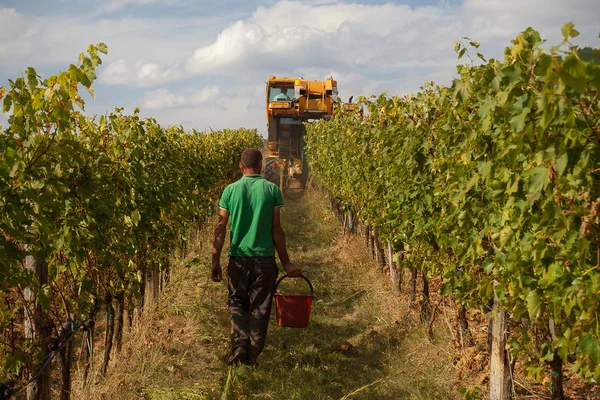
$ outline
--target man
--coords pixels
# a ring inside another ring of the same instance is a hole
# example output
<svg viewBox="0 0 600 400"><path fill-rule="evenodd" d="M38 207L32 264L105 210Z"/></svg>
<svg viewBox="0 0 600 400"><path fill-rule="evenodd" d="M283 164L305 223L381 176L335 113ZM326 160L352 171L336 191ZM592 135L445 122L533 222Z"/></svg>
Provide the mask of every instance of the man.
<svg viewBox="0 0 600 400"><path fill-rule="evenodd" d="M287 94L287 88L281 88L281 93L275 96L274 100L277 101L289 101L290 99Z"/></svg>
<svg viewBox="0 0 600 400"><path fill-rule="evenodd" d="M220 265L220 257L225 239L228 220L231 218L230 233L230 257L228 266L229 306L232 321L231 354L228 363L233 364L243 363L253 365L264 347L278 271L274 255L276 249L285 272L291 277L297 277L302 273L290 260L287 253L284 232L281 225L280 212L284 204L281 192L278 187L261 176L262 162L262 153L256 149L246 149L242 154L240 166L244 174L241 179L225 188L219 203L220 212L212 252L212 281L219 282L222 278L222 269Z"/></svg>

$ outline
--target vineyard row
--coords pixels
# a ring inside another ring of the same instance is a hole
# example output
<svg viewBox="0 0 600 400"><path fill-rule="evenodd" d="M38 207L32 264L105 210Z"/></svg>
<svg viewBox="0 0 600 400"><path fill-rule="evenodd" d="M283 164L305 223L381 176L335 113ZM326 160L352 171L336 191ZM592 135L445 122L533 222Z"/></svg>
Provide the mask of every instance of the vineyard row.
<svg viewBox="0 0 600 400"><path fill-rule="evenodd" d="M488 314L497 324L492 330L501 365L492 364L490 382L493 398L508 398L512 390L503 377L497 386L498 376L510 376L511 361L522 359L528 376L539 379L550 369L553 399L562 398L562 364L570 363L574 371L587 381L600 382L600 253L600 48L579 48L570 42L579 34L571 23L562 27L563 41L559 46L547 48L537 32L529 28L512 41L502 62L473 53L479 44L466 38L456 44L458 55L472 61L457 67L458 76L449 87L427 83L419 93L410 96L361 99L364 113L340 111L332 120L307 124L307 154L315 179L326 187L348 222L362 221L386 245L388 241L395 260L390 266L390 276L396 281L400 275L394 268L406 268L442 280L440 295L453 297L463 311L476 308Z"/></svg>
<svg viewBox="0 0 600 400"><path fill-rule="evenodd" d="M176 127L163 128L153 119L141 119L138 110L126 116L120 108L110 115L90 118L82 114L84 103L79 89L86 89L93 95L92 84L106 46L99 43L80 55L77 65L70 65L67 71L44 79L32 68L0 90L3 112L10 113L7 127L0 129L0 398L26 391L28 398L49 399L54 361L60 363L61 399L69 399L74 340L77 332L82 332L84 380L90 376L95 324L102 314L106 316L103 361L96 372L106 374L111 355L120 351L123 331L133 323L132 318L154 303L163 284L169 281L171 255L184 247L190 229L201 227L225 185L237 178L240 153L247 147L261 147L262 141L255 130L226 130L208 133L188 132Z"/></svg>

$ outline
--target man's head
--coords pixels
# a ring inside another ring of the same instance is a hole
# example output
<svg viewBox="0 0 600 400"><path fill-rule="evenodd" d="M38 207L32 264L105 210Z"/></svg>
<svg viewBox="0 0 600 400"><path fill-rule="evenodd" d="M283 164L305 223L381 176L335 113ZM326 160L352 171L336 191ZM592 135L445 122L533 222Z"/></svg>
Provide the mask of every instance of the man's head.
<svg viewBox="0 0 600 400"><path fill-rule="evenodd" d="M287 95L287 88L281 88L281 94Z"/></svg>
<svg viewBox="0 0 600 400"><path fill-rule="evenodd" d="M262 154L259 149L251 148L247 148L242 154L240 166L244 171L246 173L260 174L262 167Z"/></svg>

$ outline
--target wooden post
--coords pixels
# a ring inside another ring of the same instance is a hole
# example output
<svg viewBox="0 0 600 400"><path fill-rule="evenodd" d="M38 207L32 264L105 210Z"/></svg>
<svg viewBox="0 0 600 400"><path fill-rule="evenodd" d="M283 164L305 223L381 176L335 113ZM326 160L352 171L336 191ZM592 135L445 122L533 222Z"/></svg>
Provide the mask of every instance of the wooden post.
<svg viewBox="0 0 600 400"><path fill-rule="evenodd" d="M160 277L159 270L159 265L157 261L153 260L146 263L145 267L145 278L144 303L144 307L147 311L155 302L159 296L159 281Z"/></svg>
<svg viewBox="0 0 600 400"><path fill-rule="evenodd" d="M25 299L28 303L26 307L24 322L25 337L31 340L33 347L40 350L40 361L44 360L50 351L51 328L46 311L39 305L37 300L36 291L28 287L24 291L24 295ZM28 371L27 376L29 380L38 375L27 387L27 400L50 400L51 392L51 374L52 370L51 366L47 366L44 371L34 370ZM43 260L36 260L34 256L30 255L25 258L25 268L33 272L38 278L40 286L48 284L48 264ZM41 368L42 362L37 364L36 368Z"/></svg>
<svg viewBox="0 0 600 400"><path fill-rule="evenodd" d="M395 264L396 269L396 273L398 281L397 283L397 287L398 293L402 291L403 280L404 282L405 269L401 267L402 266L398 263ZM400 247L398 255L399 255L399 260L403 260L404 258L403 252L404 248L404 243L400 243L399 245Z"/></svg>
<svg viewBox="0 0 600 400"><path fill-rule="evenodd" d="M125 305L124 292L120 291L115 297L116 301L116 309L114 335L114 340L116 352L120 353L122 349L122 341L124 326L124 315Z"/></svg>
<svg viewBox="0 0 600 400"><path fill-rule="evenodd" d="M133 328L133 320L134 316L135 308L132 304L128 304L127 311L127 323L128 331L131 332Z"/></svg>
<svg viewBox="0 0 600 400"><path fill-rule="evenodd" d="M147 269L149 268L147 264L147 250L145 249L146 245L142 243L141 249L143 250L138 250L136 256L136 261L138 269L142 278L140 283L135 282L132 284L139 285L140 296L135 301L135 317L138 322L141 315L144 309L145 304L145 294L147 283L146 284L147 274Z"/></svg>
<svg viewBox="0 0 600 400"><path fill-rule="evenodd" d="M417 273L418 273L417 269L413 267L411 270L410 294L409 297L410 301L415 301L416 299L416 289Z"/></svg>
<svg viewBox="0 0 600 400"><path fill-rule="evenodd" d="M71 340L60 352L60 357L59 357L61 372L61 379L60 400L69 400L71 391L71 367L73 356L73 341ZM59 337L65 340L72 335L72 325L70 321L68 321L63 324Z"/></svg>
<svg viewBox="0 0 600 400"><path fill-rule="evenodd" d="M564 400L563 375L563 362L557 351L554 351L554 355L553 359L550 363L552 372L551 379L551 390L552 400Z"/></svg>
<svg viewBox="0 0 600 400"><path fill-rule="evenodd" d="M390 240L388 240L387 243L388 256L388 260L390 271L390 279L391 279L394 290L399 291L398 280L398 272L396 267L397 267L393 259L394 255L392 245Z"/></svg>
<svg viewBox="0 0 600 400"><path fill-rule="evenodd" d="M430 304L429 285L427 276L428 272L426 267L423 267L422 271L423 289L423 293L421 303L421 318L424 323L429 319L430 309Z"/></svg>
<svg viewBox="0 0 600 400"><path fill-rule="evenodd" d="M502 308L496 295L494 295L494 304L491 317L492 319L492 342L490 358L490 400L507 400L511 398L511 384L510 365L506 348L506 314L504 309Z"/></svg>
<svg viewBox="0 0 600 400"><path fill-rule="evenodd" d="M375 237L376 249L376 254L377 254L376 258L378 262L380 267L380 271L383 273L384 272L386 263L385 256L383 248L381 241L379 237Z"/></svg>
<svg viewBox="0 0 600 400"><path fill-rule="evenodd" d="M114 323L115 319L114 312L114 308L112 304L112 295L109 293L107 293L105 298L106 320L105 340L104 357L103 362L101 368L101 374L105 377L108 366L110 359L110 354L112 349L114 330Z"/></svg>
<svg viewBox="0 0 600 400"><path fill-rule="evenodd" d="M352 211L350 210L349 209L347 215L348 227L348 231L350 234L354 234L355 232L354 220Z"/></svg>
<svg viewBox="0 0 600 400"><path fill-rule="evenodd" d="M94 341L95 325L95 321L96 315L100 307L98 299L94 299L94 308L90 311L87 326L88 328L85 333L84 338L84 358L85 362L83 379L84 383L84 387L87 383L93 364Z"/></svg>
<svg viewBox="0 0 600 400"><path fill-rule="evenodd" d="M554 350L553 359L550 363L551 369L551 392L552 400L564 400L563 375L563 361L557 351ZM556 329L554 320L551 317L549 320L549 329L552 341L556 340Z"/></svg>
<svg viewBox="0 0 600 400"><path fill-rule="evenodd" d="M372 226L370 226L370 242L371 254L373 258L376 258L375 236L374 230Z"/></svg>

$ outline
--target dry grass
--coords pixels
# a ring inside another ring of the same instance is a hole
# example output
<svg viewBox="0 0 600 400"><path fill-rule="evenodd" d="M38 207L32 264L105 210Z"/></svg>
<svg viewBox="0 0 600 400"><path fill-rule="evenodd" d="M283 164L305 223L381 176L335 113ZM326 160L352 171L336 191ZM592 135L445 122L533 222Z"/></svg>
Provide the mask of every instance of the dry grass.
<svg viewBox="0 0 600 400"><path fill-rule="evenodd" d="M307 329L281 328L272 320L266 349L259 359L259 366L228 368L224 362L228 349L229 320L226 305L226 285L208 281L210 232L204 232L194 239L191 254L177 260L172 282L164 291L159 305L143 319L136 329L125 337L123 352L114 359L106 379L93 374L92 383L83 391L77 372L73 398L98 399L396 399L451 399L457 397L458 385L453 361L452 336L443 315L438 314L432 340L427 334L428 325L419 323L418 313L409 307L407 299L392 290L364 248L362 239L341 235L341 227L334 219L320 193L308 190L302 197L288 197L284 215L284 223L290 254L314 284L316 293L310 324ZM292 281L282 290L300 290L301 281Z"/></svg>
<svg viewBox="0 0 600 400"><path fill-rule="evenodd" d="M187 256L176 260L171 282L162 293L159 304L136 324L133 331L125 335L122 353L113 357L108 376L104 378L95 370L92 376L92 383L84 391L80 371L76 369L73 398L100 399L202 399L219 388L218 382L222 379L222 359L226 351L228 318L223 284L216 284L208 279L210 246L207 232L202 232L192 239L191 251ZM98 336L97 346L102 346L102 338ZM101 361L97 357L96 366Z"/></svg>

